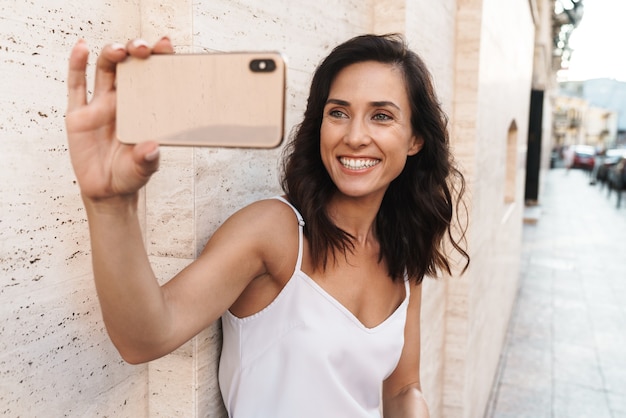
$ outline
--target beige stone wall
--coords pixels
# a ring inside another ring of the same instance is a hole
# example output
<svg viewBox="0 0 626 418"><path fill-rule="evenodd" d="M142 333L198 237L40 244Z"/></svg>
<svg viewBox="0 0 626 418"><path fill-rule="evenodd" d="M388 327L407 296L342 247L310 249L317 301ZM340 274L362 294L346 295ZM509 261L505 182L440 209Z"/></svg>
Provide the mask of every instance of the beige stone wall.
<svg viewBox="0 0 626 418"><path fill-rule="evenodd" d="M69 162L63 124L67 54L77 38L85 38L95 53L107 42L143 37L151 42L168 34L181 52L265 49L282 51L289 58L286 130L298 122L303 111L312 70L333 45L362 32L402 32L430 66L443 106L451 117L454 146L470 180L472 269L463 279L427 280L424 286L422 383L433 417L479 416L491 383L515 283L521 212L522 174L532 53L532 27L527 1L467 0L292 1L216 0L209 2L140 0L120 2L85 2L54 0L23 3L0 2L0 101L3 111L0 115L0 360L0 414L11 416L224 416L216 376L221 338L217 323L172 354L148 365L130 366L121 361L104 330L91 277L90 254L85 216ZM195 258L215 228L236 209L256 199L279 193L277 178L280 149L270 151L170 148L162 150L162 166L142 195L142 218L147 248L159 280L164 281ZM505 146L508 126L514 119L518 125L520 165L518 198L512 206L502 203Z"/></svg>
<svg viewBox="0 0 626 418"><path fill-rule="evenodd" d="M448 293L447 332L445 350L444 417L481 417L488 399L517 286L525 172L525 160L529 102L531 86L534 34L532 15L527 1L503 2L496 0L464 0L458 2L456 79L453 131L458 158L465 169L469 180L471 226L469 234L472 262L469 273L459 281L451 280ZM515 187L513 202L506 202L507 159L507 145L511 131L517 139L512 152Z"/></svg>
<svg viewBox="0 0 626 418"><path fill-rule="evenodd" d="M2 1L0 7L0 219L0 416L116 416L122 410L126 416L140 416L145 413L147 397L147 366L131 367L123 364L108 340L102 324L91 277L88 240L85 218L69 161L64 133L66 58L73 43L80 37L85 37L93 46L109 39L125 39L137 35L135 21L139 20L139 6L130 2L121 2L114 8L102 2L89 3L52 1L22 2Z"/></svg>

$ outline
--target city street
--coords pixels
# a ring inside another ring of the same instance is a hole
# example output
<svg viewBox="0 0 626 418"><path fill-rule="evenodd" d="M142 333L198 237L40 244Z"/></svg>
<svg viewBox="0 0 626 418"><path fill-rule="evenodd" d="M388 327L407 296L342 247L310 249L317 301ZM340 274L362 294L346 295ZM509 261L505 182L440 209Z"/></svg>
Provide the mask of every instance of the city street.
<svg viewBox="0 0 626 418"><path fill-rule="evenodd" d="M524 227L520 285L490 402L485 418L531 417L536 418L626 418L626 203L616 209L616 193L607 198L607 189L590 185L588 175L582 170L552 169L542 178L539 206L528 208Z"/></svg>

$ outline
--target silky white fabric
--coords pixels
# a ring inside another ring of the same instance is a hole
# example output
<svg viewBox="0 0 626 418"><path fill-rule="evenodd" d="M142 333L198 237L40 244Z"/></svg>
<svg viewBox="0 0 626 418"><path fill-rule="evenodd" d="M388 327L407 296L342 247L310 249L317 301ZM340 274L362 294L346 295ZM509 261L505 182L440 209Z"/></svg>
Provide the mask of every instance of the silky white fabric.
<svg viewBox="0 0 626 418"><path fill-rule="evenodd" d="M404 331L409 295L409 282L405 281L405 299L391 316L375 328L367 328L348 310L301 270L303 229L304 223L299 212L285 200L279 198L294 209L299 221L299 252L294 274L274 301L263 310L249 317L239 318L227 311L222 317L223 345L219 371L219 384L230 418L281 418L380 417L380 393L382 381L391 374L399 360L404 342Z"/></svg>

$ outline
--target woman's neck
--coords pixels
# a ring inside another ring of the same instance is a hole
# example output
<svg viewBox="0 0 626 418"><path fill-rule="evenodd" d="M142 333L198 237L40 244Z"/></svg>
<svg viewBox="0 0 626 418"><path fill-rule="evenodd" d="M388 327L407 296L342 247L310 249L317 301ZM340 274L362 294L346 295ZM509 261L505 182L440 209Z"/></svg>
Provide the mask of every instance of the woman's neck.
<svg viewBox="0 0 626 418"><path fill-rule="evenodd" d="M328 215L335 225L351 235L355 238L355 246L367 245L368 243L377 242L375 227L375 220L383 198L377 199L371 198L365 199L351 198L337 193L331 200L328 205L327 211Z"/></svg>

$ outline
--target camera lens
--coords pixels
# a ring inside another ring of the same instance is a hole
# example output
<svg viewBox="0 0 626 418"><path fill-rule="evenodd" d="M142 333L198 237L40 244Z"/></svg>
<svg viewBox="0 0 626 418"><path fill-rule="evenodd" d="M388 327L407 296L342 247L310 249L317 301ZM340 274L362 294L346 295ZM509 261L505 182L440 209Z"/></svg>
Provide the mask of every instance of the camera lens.
<svg viewBox="0 0 626 418"><path fill-rule="evenodd" d="M249 68L250 66L251 71L256 72L273 72L276 68L276 63L271 59L255 59L250 62Z"/></svg>

